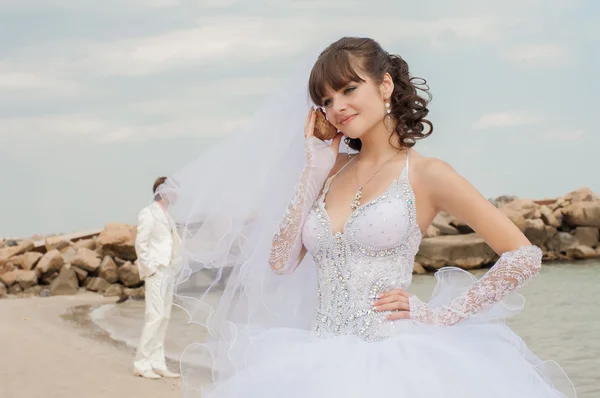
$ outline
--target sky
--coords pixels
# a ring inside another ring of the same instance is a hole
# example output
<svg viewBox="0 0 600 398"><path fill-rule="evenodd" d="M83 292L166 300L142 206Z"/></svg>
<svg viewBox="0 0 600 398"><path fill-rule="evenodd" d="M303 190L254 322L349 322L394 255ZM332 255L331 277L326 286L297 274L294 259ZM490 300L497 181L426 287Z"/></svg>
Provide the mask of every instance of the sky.
<svg viewBox="0 0 600 398"><path fill-rule="evenodd" d="M248 121L263 102L307 55L322 48L324 38L356 35L373 37L389 52L400 54L409 64L413 75L427 79L433 96L430 117L435 132L416 147L421 153L445 159L488 198L506 194L536 199L556 197L586 185L600 194L600 132L597 127L600 59L600 2L579 0L420 0L373 0L369 1L309 0L0 0L0 177L4 187L0 199L0 237L23 237L35 234L63 233L100 228L108 222L135 223L140 208L147 204L154 177L174 173Z"/></svg>

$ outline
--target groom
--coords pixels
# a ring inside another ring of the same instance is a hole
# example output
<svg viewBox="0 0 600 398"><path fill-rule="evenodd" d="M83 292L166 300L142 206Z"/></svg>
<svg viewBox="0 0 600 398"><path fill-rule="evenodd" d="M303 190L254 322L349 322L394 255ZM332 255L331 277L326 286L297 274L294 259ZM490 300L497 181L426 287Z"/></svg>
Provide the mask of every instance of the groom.
<svg viewBox="0 0 600 398"><path fill-rule="evenodd" d="M139 277L145 281L145 321L134 364L134 375L152 379L158 379L162 377L176 378L181 375L168 370L165 363L164 344L173 298L174 276L179 265L178 257L179 247L181 242L174 223L167 211L167 207L173 199L157 194L158 188L166 182L166 177L159 177L153 185L154 201L139 212L135 247L138 259Z"/></svg>

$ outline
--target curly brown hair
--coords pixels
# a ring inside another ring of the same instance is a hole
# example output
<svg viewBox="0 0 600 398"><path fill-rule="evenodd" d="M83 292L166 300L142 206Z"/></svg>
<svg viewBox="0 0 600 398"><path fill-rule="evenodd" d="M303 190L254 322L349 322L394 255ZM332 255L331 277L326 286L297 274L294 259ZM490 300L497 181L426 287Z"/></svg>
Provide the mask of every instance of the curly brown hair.
<svg viewBox="0 0 600 398"><path fill-rule="evenodd" d="M336 91L341 89L351 82L365 82L357 73L356 70L364 71L376 84L381 84L385 73L389 73L394 83L394 87L390 102L391 106L391 115L397 124L394 132L398 138L398 143L404 147L413 147L417 141L428 136L433 132L433 124L425 118L429 112L427 105L432 99L425 79L410 76L408 64L400 56L387 53L375 40L368 38L344 37L330 45L320 54L312 69L309 80L309 91L312 101L317 105L322 106L321 102L326 93L328 87ZM361 139L349 139L348 147L360 151L362 146ZM421 96L419 92L426 96Z"/></svg>

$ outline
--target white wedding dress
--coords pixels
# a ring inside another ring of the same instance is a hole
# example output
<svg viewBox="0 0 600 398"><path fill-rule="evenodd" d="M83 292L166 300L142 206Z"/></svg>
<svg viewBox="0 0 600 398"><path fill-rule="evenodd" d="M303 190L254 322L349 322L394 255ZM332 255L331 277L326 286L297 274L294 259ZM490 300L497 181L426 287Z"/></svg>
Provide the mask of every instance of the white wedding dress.
<svg viewBox="0 0 600 398"><path fill-rule="evenodd" d="M237 330L235 343L228 345L227 357L235 371L205 397L216 398L351 398L355 397L460 398L542 398L574 396L573 387L558 365L538 359L517 335L504 324L504 319L522 309L522 297L505 291L513 290L537 272L542 253L536 246L529 246L504 254L494 268L480 280L457 268L448 268L437 272L438 283L429 302L411 299L412 320L386 321L387 312L375 312L371 305L377 295L392 288L407 289L411 283L414 260L422 237L416 221L414 195L409 180L408 155L406 165L384 194L358 208L345 223L343 232L334 233L323 201L333 178L328 179L323 192L311 206L301 225L301 239L317 266L318 298L311 329L276 327L260 329L248 328Z"/></svg>

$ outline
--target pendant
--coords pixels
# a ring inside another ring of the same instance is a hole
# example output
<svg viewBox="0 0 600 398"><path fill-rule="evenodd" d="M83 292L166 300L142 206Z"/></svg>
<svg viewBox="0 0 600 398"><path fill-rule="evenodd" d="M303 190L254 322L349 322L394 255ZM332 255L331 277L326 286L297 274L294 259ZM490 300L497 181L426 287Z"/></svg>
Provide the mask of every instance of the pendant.
<svg viewBox="0 0 600 398"><path fill-rule="evenodd" d="M363 187L359 185L356 193L354 199L351 204L351 209L354 211L358 208L360 207L360 200L362 196L362 191Z"/></svg>

